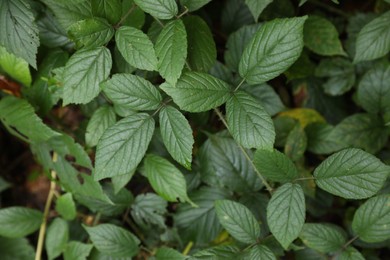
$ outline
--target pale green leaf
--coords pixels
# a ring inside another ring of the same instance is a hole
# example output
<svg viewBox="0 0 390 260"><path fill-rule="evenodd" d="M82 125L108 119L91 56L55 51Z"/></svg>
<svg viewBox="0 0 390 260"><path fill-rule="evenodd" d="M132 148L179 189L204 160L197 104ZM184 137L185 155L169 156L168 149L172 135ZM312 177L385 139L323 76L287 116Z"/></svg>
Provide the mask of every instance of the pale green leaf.
<svg viewBox="0 0 390 260"><path fill-rule="evenodd" d="M153 134L155 125L153 118L148 115L149 114L140 113L125 118L119 121L105 131L97 146L94 177L95 180L126 174L134 170L143 158Z"/></svg>
<svg viewBox="0 0 390 260"><path fill-rule="evenodd" d="M305 220L305 199L303 191L300 185L288 183L280 187L273 193L270 201L267 207L267 219L270 230L279 243L286 249L288 248L292 241L296 239L300 233Z"/></svg>
<svg viewBox="0 0 390 260"><path fill-rule="evenodd" d="M116 120L116 116L113 108L109 106L102 106L95 111L88 123L85 135L86 144L91 147L92 147L96 146L99 140L103 134L105 130L114 124L115 124Z"/></svg>
<svg viewBox="0 0 390 260"><path fill-rule="evenodd" d="M153 193L148 193L144 194L139 194L135 199L131 206L131 214L135 222L141 227L145 229L152 229L155 225L161 228L166 228L165 220L164 216L167 212L166 208L168 204L164 199L157 195Z"/></svg>
<svg viewBox="0 0 390 260"><path fill-rule="evenodd" d="M122 26L116 31L115 38L116 43L118 48L120 52L124 58L128 63L136 68L150 71L157 70L158 61L156 55L153 44L150 40L147 35L142 32L142 31L135 28L126 26Z"/></svg>
<svg viewBox="0 0 390 260"><path fill-rule="evenodd" d="M136 169L133 170L126 174L115 176L111 178L115 194L116 193L118 193L121 189L125 187L132 178L135 173Z"/></svg>
<svg viewBox="0 0 390 260"><path fill-rule="evenodd" d="M119 105L129 110L154 110L158 108L162 100L162 98L159 92L156 87L142 77L130 74L114 74L111 79L107 81L102 84L102 88L104 92L111 100L114 104Z"/></svg>
<svg viewBox="0 0 390 260"><path fill-rule="evenodd" d="M251 248L246 252L245 251L241 259L239 260L252 259L271 260L275 260L277 259L273 252L267 246L263 245L255 245L255 246Z"/></svg>
<svg viewBox="0 0 390 260"><path fill-rule="evenodd" d="M77 215L77 213L76 206L71 193L67 193L62 195L56 200L55 208L58 213L66 220L74 220Z"/></svg>
<svg viewBox="0 0 390 260"><path fill-rule="evenodd" d="M275 132L272 120L270 116L261 105L252 97L245 92L239 91L240 92L235 92L227 102L226 107L226 117L230 132L235 140L244 147L247 148L272 149L275 139Z"/></svg>
<svg viewBox="0 0 390 260"><path fill-rule="evenodd" d="M7 52L4 47L0 46L0 71L4 71L7 74L12 78L20 82L24 85L26 86L30 86L32 81L28 63L24 60L21 58L19 58L12 54Z"/></svg>
<svg viewBox="0 0 390 260"><path fill-rule="evenodd" d="M161 19L170 19L175 16L178 12L178 8L175 0L134 0L134 1L142 10L156 18Z"/></svg>
<svg viewBox="0 0 390 260"><path fill-rule="evenodd" d="M31 234L38 230L40 226L43 219L43 215L40 211L33 209L22 207L9 207L0 209L0 235L9 238L16 238L23 237L27 235Z"/></svg>
<svg viewBox="0 0 390 260"><path fill-rule="evenodd" d="M228 200L217 200L215 203L215 207L218 218L221 224L233 237L239 241L247 244L256 243L257 240L260 234L260 228L258 223L256 219L249 209L240 203Z"/></svg>
<svg viewBox="0 0 390 260"><path fill-rule="evenodd" d="M67 244L66 249L65 249L63 254L64 260L86 260L89 255L91 250L92 250L93 246L92 244L86 244L76 241L72 241Z"/></svg>
<svg viewBox="0 0 390 260"><path fill-rule="evenodd" d="M368 200L356 210L352 223L352 228L355 234L359 236L360 239L366 242L371 243L379 242L384 241L390 238L390 194L384 194L372 198Z"/></svg>
<svg viewBox="0 0 390 260"><path fill-rule="evenodd" d="M35 250L31 244L30 246L29 240L25 238L10 238L0 237L0 250L2 259L7 260L31 260L31 257L35 254Z"/></svg>
<svg viewBox="0 0 390 260"><path fill-rule="evenodd" d="M71 103L80 104L80 103L84 104L88 103L99 94L100 91L99 84L109 76L112 65L112 61L110 51L104 47L99 47L89 50L81 50L72 55L66 64L63 77L63 106Z"/></svg>
<svg viewBox="0 0 390 260"><path fill-rule="evenodd" d="M257 21L259 17L262 12L273 0L245 0L245 2L253 16L256 21Z"/></svg>
<svg viewBox="0 0 390 260"><path fill-rule="evenodd" d="M95 16L105 18L112 24L118 23L121 18L122 12L122 7L121 0L91 0L91 6L92 14Z"/></svg>
<svg viewBox="0 0 390 260"><path fill-rule="evenodd" d="M9 52L27 61L32 67L37 68L36 57L39 45L38 28L34 20L33 13L28 3L23 0L2 0L0 3L0 44Z"/></svg>
<svg viewBox="0 0 390 260"><path fill-rule="evenodd" d="M240 250L237 246L233 245L217 245L219 246L215 246L204 249L196 252L190 260L215 260L232 259L236 259L239 255Z"/></svg>
<svg viewBox="0 0 390 260"><path fill-rule="evenodd" d="M303 46L303 26L307 16L301 17L280 19L276 19L272 21L264 23L255 34L244 50L239 66L239 74L250 84L262 83L274 78L282 73L290 67L300 56Z"/></svg>
<svg viewBox="0 0 390 260"><path fill-rule="evenodd" d="M191 169L192 155L192 149L194 142L191 126L190 126L188 121L182 113L175 108L171 106L166 106L159 112L160 129L163 142L168 151L175 160L188 169Z"/></svg>
<svg viewBox="0 0 390 260"><path fill-rule="evenodd" d="M132 257L137 255L139 251L140 240L130 232L123 228L116 226L112 224L101 224L93 227L84 226L84 228L88 233L93 244L99 251L110 256L117 257Z"/></svg>
<svg viewBox="0 0 390 260"><path fill-rule="evenodd" d="M359 149L349 148L333 154L324 161L315 169L314 174L316 184L322 189L332 194L349 199L362 199L370 197L376 194L383 185L390 171L390 167L382 163L379 159L372 155Z"/></svg>
<svg viewBox="0 0 390 260"><path fill-rule="evenodd" d="M180 76L186 61L187 53L187 36L185 28L182 20L175 20L166 24L158 37L155 45L156 53L158 60L158 70L161 76L168 82L174 85Z"/></svg>
<svg viewBox="0 0 390 260"><path fill-rule="evenodd" d="M212 1L210 0L180 0L180 3L191 12L195 11L199 9L210 2Z"/></svg>
<svg viewBox="0 0 390 260"><path fill-rule="evenodd" d="M47 233L45 239L45 245L46 251L48 255L48 259L54 259L61 255L61 253L65 250L69 237L69 230L68 223L64 220L60 218L55 218L50 224L47 230Z"/></svg>
<svg viewBox="0 0 390 260"><path fill-rule="evenodd" d="M161 85L160 88L173 98L173 101L183 110L191 112L203 112L219 106L226 102L230 95L231 88L227 83L208 74L197 72L185 72L175 86L166 83Z"/></svg>

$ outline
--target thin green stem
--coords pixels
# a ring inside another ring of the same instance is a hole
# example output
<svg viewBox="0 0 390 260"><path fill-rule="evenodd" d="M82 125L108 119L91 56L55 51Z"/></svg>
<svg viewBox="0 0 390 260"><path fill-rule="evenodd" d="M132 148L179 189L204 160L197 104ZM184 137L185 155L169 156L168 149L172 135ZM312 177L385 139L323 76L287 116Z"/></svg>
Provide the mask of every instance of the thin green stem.
<svg viewBox="0 0 390 260"><path fill-rule="evenodd" d="M321 2L317 0L310 0L310 4L311 2L312 4L322 8L331 13L339 15L346 18L348 18L351 16L346 13L328 4Z"/></svg>
<svg viewBox="0 0 390 260"><path fill-rule="evenodd" d="M234 90L233 92L236 92L242 85L245 81L245 79L244 77Z"/></svg>
<svg viewBox="0 0 390 260"><path fill-rule="evenodd" d="M159 22L159 24L163 29L165 26L158 18L154 17L153 17L156 21L158 24Z"/></svg>
<svg viewBox="0 0 390 260"><path fill-rule="evenodd" d="M316 179L312 176L310 177L305 177L296 179L293 181L303 181L310 180L314 180Z"/></svg>
<svg viewBox="0 0 390 260"><path fill-rule="evenodd" d="M345 243L340 249L332 258L332 260L336 259L338 255L342 253L346 248L356 240L360 237L357 235L355 236Z"/></svg>
<svg viewBox="0 0 390 260"><path fill-rule="evenodd" d="M119 22L115 25L114 26L115 29L119 28L122 24L127 18L134 10L137 6L134 4L132 6L125 15L121 18Z"/></svg>
<svg viewBox="0 0 390 260"><path fill-rule="evenodd" d="M183 253L181 253L185 256L188 255L188 254L192 248L193 247L193 243L191 240L187 245L183 251Z"/></svg>
<svg viewBox="0 0 390 260"><path fill-rule="evenodd" d="M178 19L179 19L183 16L188 13L189 9L185 6L184 5L185 10L179 15L175 17Z"/></svg>
<svg viewBox="0 0 390 260"><path fill-rule="evenodd" d="M143 233L139 230L135 223L126 215L124 217L125 222L127 223L137 236L142 242L145 246L147 243L145 241Z"/></svg>

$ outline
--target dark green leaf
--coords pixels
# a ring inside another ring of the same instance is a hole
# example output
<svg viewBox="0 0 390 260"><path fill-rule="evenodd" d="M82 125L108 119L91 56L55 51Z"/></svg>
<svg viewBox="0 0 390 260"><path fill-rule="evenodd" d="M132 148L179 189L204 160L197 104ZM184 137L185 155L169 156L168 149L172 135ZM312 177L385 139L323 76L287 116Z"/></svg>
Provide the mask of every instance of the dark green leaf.
<svg viewBox="0 0 390 260"><path fill-rule="evenodd" d="M221 12L221 25L224 32L228 34L235 31L245 25L252 24L255 22L252 14L248 7L243 0L227 0L224 4L223 8Z"/></svg>
<svg viewBox="0 0 390 260"><path fill-rule="evenodd" d="M47 11L45 15L37 19L37 25L39 29L39 35L41 44L52 48L64 46L68 47L74 45L67 36L66 32L61 26L55 18L51 12Z"/></svg>
<svg viewBox="0 0 390 260"><path fill-rule="evenodd" d="M277 259L274 254L267 246L263 245L256 245L243 254L242 259L241 257L242 260L247 259L254 259L271 260L275 260Z"/></svg>
<svg viewBox="0 0 390 260"><path fill-rule="evenodd" d="M293 161L296 161L303 157L305 150L306 152L307 142L307 137L303 127L299 124L297 124L289 133L287 137L286 142L284 149L284 153Z"/></svg>
<svg viewBox="0 0 390 260"><path fill-rule="evenodd" d="M34 256L35 252L34 248L30 245L28 240L25 238L8 238L0 237L0 250L2 259L7 260L31 260L31 257Z"/></svg>
<svg viewBox="0 0 390 260"><path fill-rule="evenodd" d="M314 123L309 125L305 128L305 132L308 140L307 146L307 150L313 153L318 154L330 154L334 152L338 151L344 148L344 145L339 143L331 137L332 132L334 131L334 127L330 125L323 123Z"/></svg>
<svg viewBox="0 0 390 260"><path fill-rule="evenodd" d="M92 14L99 17L106 18L111 24L115 24L116 23L120 20L122 12L122 7L121 0L91 0L91 6Z"/></svg>
<svg viewBox="0 0 390 260"><path fill-rule="evenodd" d="M187 8L190 12L195 11L199 9L203 6L210 2L212 0L180 0L180 3Z"/></svg>
<svg viewBox="0 0 390 260"><path fill-rule="evenodd" d="M245 0L245 2L249 8L255 20L257 21L261 13L273 0L260 0L262 1L254 0Z"/></svg>
<svg viewBox="0 0 390 260"><path fill-rule="evenodd" d="M65 249L68 241L69 235L69 230L68 223L64 220L60 218L55 218L50 224L47 230L45 245L46 250L49 259L54 259L61 255L61 254Z"/></svg>
<svg viewBox="0 0 390 260"><path fill-rule="evenodd" d="M178 8L175 0L134 0L134 1L140 8L154 17L160 19L170 19L176 15L178 11Z"/></svg>
<svg viewBox="0 0 390 260"><path fill-rule="evenodd" d="M32 233L39 229L40 226L43 219L43 215L40 211L33 209L22 207L9 207L0 209L0 235L10 238L16 238L23 237Z"/></svg>

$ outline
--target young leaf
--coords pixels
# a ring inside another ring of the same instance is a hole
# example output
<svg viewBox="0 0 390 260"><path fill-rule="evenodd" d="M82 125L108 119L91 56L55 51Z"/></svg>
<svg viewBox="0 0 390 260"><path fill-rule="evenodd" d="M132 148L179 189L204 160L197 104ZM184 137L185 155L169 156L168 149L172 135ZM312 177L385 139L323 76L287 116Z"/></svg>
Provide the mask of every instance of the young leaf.
<svg viewBox="0 0 390 260"><path fill-rule="evenodd" d="M97 48L85 50L81 50L72 55L65 67L63 79L64 86L63 95L63 104L64 106L71 103L80 104L80 103L85 104L89 102L98 95L100 91L99 84L108 77L112 66L112 61L110 51L104 47L97 47Z"/></svg>
<svg viewBox="0 0 390 260"><path fill-rule="evenodd" d="M178 8L175 0L134 0L134 1L142 10L156 18L161 19L170 19L175 16L178 12Z"/></svg>
<svg viewBox="0 0 390 260"><path fill-rule="evenodd" d="M112 224L102 224L92 227L83 226L89 235L92 242L97 249L101 252L110 256L115 257L132 257L137 255L139 250L139 246L140 242L137 237L130 232L123 228L116 226Z"/></svg>
<svg viewBox="0 0 390 260"><path fill-rule="evenodd" d="M158 70L161 76L168 82L174 85L180 76L186 61L187 53L187 36L185 28L182 20L175 20L166 24L162 31L157 39L155 47L158 60Z"/></svg>
<svg viewBox="0 0 390 260"><path fill-rule="evenodd" d="M26 86L30 86L32 80L29 68L29 64L23 59L17 57L11 53L8 53L4 47L0 46L0 70L4 71L7 74L14 79L20 82L24 85Z"/></svg>
<svg viewBox="0 0 390 260"><path fill-rule="evenodd" d="M47 230L47 234L45 240L45 245L46 251L48 255L48 259L54 259L61 255L61 254L65 249L68 241L69 235L69 230L68 223L64 220L60 218L55 218L50 224Z"/></svg>
<svg viewBox="0 0 390 260"><path fill-rule="evenodd" d="M113 125L116 121L116 117L115 112L113 108L109 106L103 106L101 107L95 111L88 123L85 136L86 144L91 147L92 147L96 146L99 140L103 134L106 129Z"/></svg>
<svg viewBox="0 0 390 260"><path fill-rule="evenodd" d="M114 74L111 79L103 83L102 84L102 88L105 94L112 100L114 104L122 106L124 108L132 110L153 110L157 109L161 102L162 98L159 92L156 87L151 84L150 82L139 76L128 74Z"/></svg>
<svg viewBox="0 0 390 260"><path fill-rule="evenodd" d="M254 259L271 260L275 260L277 259L274 254L267 246L263 245L256 245L243 254L243 257L240 259Z"/></svg>
<svg viewBox="0 0 390 260"><path fill-rule="evenodd" d="M168 151L175 160L188 169L191 169L192 155L192 148L194 143L194 139L192 134L192 130L187 120L182 113L175 108L171 106L167 106L160 110L159 117L161 134L164 144Z"/></svg>
<svg viewBox="0 0 390 260"><path fill-rule="evenodd" d="M229 130L236 141L244 147L247 148L272 149L275 138L275 132L272 120L268 113L264 109L256 100L245 92L240 91L233 94L226 104L226 117L229 128Z"/></svg>
<svg viewBox="0 0 390 260"><path fill-rule="evenodd" d="M315 169L314 174L316 184L322 189L332 194L349 199L362 199L370 197L377 193L383 185L390 171L390 167L382 163L379 159L372 155L359 149L349 148L341 151L330 156Z"/></svg>
<svg viewBox="0 0 390 260"><path fill-rule="evenodd" d="M130 116L119 121L114 125L106 130L100 140L97 146L96 159L94 177L95 180L126 174L134 170L142 159L146 151L153 134L155 125L153 118L147 114L141 113Z"/></svg>
<svg viewBox="0 0 390 260"><path fill-rule="evenodd" d="M280 187L279 187L273 195L267 207L267 219L270 230L279 243L282 245L284 249L287 249L291 242L297 238L301 231L305 220L305 199L303 191L300 185L296 184L287 183Z"/></svg>
<svg viewBox="0 0 390 260"><path fill-rule="evenodd" d="M264 23L255 34L252 40L249 42L244 51L239 66L239 75L243 78L250 84L262 83L274 78L279 75L292 65L300 56L303 46L303 26L307 17L297 17L293 18L277 19Z"/></svg>
<svg viewBox="0 0 390 260"><path fill-rule="evenodd" d="M120 20L122 12L122 7L121 0L91 0L91 10L93 15L99 17L106 18L111 24L115 24L116 23Z"/></svg>
<svg viewBox="0 0 390 260"><path fill-rule="evenodd" d="M135 28L126 26L122 26L116 31L115 38L116 43L119 50L122 55L127 62L131 65L137 68L150 71L157 70L157 65L158 63L156 55L153 44L150 40L147 35L142 32L142 31Z"/></svg>
<svg viewBox="0 0 390 260"><path fill-rule="evenodd" d="M86 260L90 253L94 245L90 244L84 244L80 242L76 241L72 241L67 244L63 254L64 260L76 260L74 259L81 260Z"/></svg>
<svg viewBox="0 0 390 260"><path fill-rule="evenodd" d="M299 236L303 243L308 247L316 250L320 252L325 253L335 252L341 249L344 244L345 244L346 240L346 236L342 229L337 226L329 224L325 224L305 223Z"/></svg>
<svg viewBox="0 0 390 260"><path fill-rule="evenodd" d="M39 32L37 25L34 22L34 15L28 3L22 0L4 0L0 2L0 24L3 24L0 28L0 43L8 52L12 53L28 62L32 67L37 68L36 61L36 55L38 50L39 42L38 32Z"/></svg>
<svg viewBox="0 0 390 260"><path fill-rule="evenodd" d="M226 102L230 95L230 88L229 84L206 73L194 72L185 72L175 86L168 84L163 84L159 87L174 99L172 100L183 110L191 112L203 112L219 106Z"/></svg>
<svg viewBox="0 0 390 260"><path fill-rule="evenodd" d="M71 193L67 193L62 195L56 200L55 208L58 213L66 220L74 220L77 215L76 206Z"/></svg>
<svg viewBox="0 0 390 260"><path fill-rule="evenodd" d="M389 227L390 223L390 194L384 194L371 198L358 208L353 218L352 224L352 228L355 234L357 234L361 240L366 241L364 242L372 243L384 241L390 238L390 231Z"/></svg>
<svg viewBox="0 0 390 260"><path fill-rule="evenodd" d="M356 45L356 53L354 59L354 63L362 61L372 60L383 56L387 54L390 50L390 27L388 26L390 19L390 11L387 11L364 26L362 30L358 34Z"/></svg>
<svg viewBox="0 0 390 260"><path fill-rule="evenodd" d="M254 158L254 163L259 172L268 179L272 181L284 183L287 182L292 181L298 177L298 172L293 162L284 154L275 149L273 151L262 149L256 151Z"/></svg>
<svg viewBox="0 0 390 260"><path fill-rule="evenodd" d="M38 210L22 207L9 207L7 208L0 209L0 235L6 237L10 238L14 238L23 237L32 233L39 229L43 218L43 214Z"/></svg>
<svg viewBox="0 0 390 260"><path fill-rule="evenodd" d="M139 194L135 199L131 206L131 214L135 222L141 227L145 229L151 229L155 225L161 228L166 228L164 216L167 212L166 208L168 204L164 199L157 195L153 193L147 193L145 194Z"/></svg>
<svg viewBox="0 0 390 260"><path fill-rule="evenodd" d="M239 203L228 200L217 200L215 203L215 207L218 218L221 224L233 237L239 241L247 244L256 243L257 239L260 234L260 228L258 223L256 219L253 215L250 210L243 205Z"/></svg>
<svg viewBox="0 0 390 260"><path fill-rule="evenodd" d="M261 13L273 0L260 0L262 1L256 0L245 0L245 2L253 16L255 20L256 21L257 21Z"/></svg>
<svg viewBox="0 0 390 260"><path fill-rule="evenodd" d="M189 202L191 205L196 206L189 198L187 194L186 183L185 179L182 173L171 163L167 160L161 157L151 154L146 156L145 161L145 170L146 176L154 190L163 198L168 201L174 202L178 201L185 202Z"/></svg>

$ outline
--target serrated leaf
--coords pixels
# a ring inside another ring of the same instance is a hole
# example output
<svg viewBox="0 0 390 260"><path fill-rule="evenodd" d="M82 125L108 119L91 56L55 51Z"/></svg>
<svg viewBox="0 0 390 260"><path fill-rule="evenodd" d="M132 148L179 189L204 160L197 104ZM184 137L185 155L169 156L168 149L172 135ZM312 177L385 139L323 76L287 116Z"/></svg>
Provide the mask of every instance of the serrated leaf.
<svg viewBox="0 0 390 260"><path fill-rule="evenodd" d="M284 249L287 249L291 242L297 238L301 231L305 220L305 199L303 191L300 185L296 184L287 183L277 189L273 194L267 208L267 219L270 230L279 243L283 246Z"/></svg>
<svg viewBox="0 0 390 260"><path fill-rule="evenodd" d="M4 72L14 79L20 82L24 85L26 86L30 86L32 80L28 64L24 59L16 57L16 56L10 53L8 53L4 47L0 46L0 71Z"/></svg>
<svg viewBox="0 0 390 260"><path fill-rule="evenodd" d="M212 0L180 0L180 3L185 7L191 12L195 11L199 9L211 1Z"/></svg>
<svg viewBox="0 0 390 260"><path fill-rule="evenodd" d="M377 193L383 185L390 171L389 167L382 163L379 159L372 155L359 149L353 148L349 148L333 154L324 161L315 169L314 174L316 184L322 189L332 194L349 199L362 199L370 197Z"/></svg>
<svg viewBox="0 0 390 260"><path fill-rule="evenodd" d="M230 95L231 88L227 83L206 73L196 72L185 72L175 86L166 83L161 85L160 88L173 98L173 101L183 110L191 112L203 112L219 106L226 102Z"/></svg>
<svg viewBox="0 0 390 260"><path fill-rule="evenodd" d="M260 149L255 152L254 158L254 163L259 172L268 179L272 181L284 183L287 182L292 181L298 177L298 173L297 169L292 161L284 154L275 149L273 151L271 150Z"/></svg>
<svg viewBox="0 0 390 260"><path fill-rule="evenodd" d="M10 238L0 237L0 247L1 257L4 259L11 260L15 259L22 260L31 260L31 255L32 257L35 253L34 249L26 238Z"/></svg>
<svg viewBox="0 0 390 260"><path fill-rule="evenodd" d="M106 130L100 140L97 146L94 179L98 180L109 177L112 177L125 174L133 171L142 159L146 151L153 134L155 125L153 118L148 115L149 114L139 113L125 118L119 121L114 125Z"/></svg>
<svg viewBox="0 0 390 260"><path fill-rule="evenodd" d="M354 59L354 63L363 61L372 60L383 56L387 54L390 50L390 27L388 26L390 21L390 11L387 11L364 26L357 36L356 49L356 53Z"/></svg>
<svg viewBox="0 0 390 260"><path fill-rule="evenodd" d="M221 26L224 33L229 34L233 32L246 25L255 23L253 16L249 8L245 3L245 1L241 0L226 0L221 11Z"/></svg>
<svg viewBox="0 0 390 260"><path fill-rule="evenodd" d="M110 256L115 257L132 257L138 254L139 250L139 246L140 242L138 238L128 231L123 228L116 226L112 224L102 224L92 227L83 226L89 235L92 242L97 249L101 252Z"/></svg>
<svg viewBox="0 0 390 260"><path fill-rule="evenodd" d="M40 40L42 45L53 48L58 47L65 46L67 47L73 45L67 36L66 32L60 25L57 20L51 12L47 11L44 16L37 19L37 25L39 29L39 34Z"/></svg>
<svg viewBox="0 0 390 260"><path fill-rule="evenodd" d="M7 51L14 54L14 55L23 59L29 63L32 67L37 68L36 59L36 55L38 50L39 42L38 32L39 32L38 28L34 20L34 16L30 6L25 0L4 0L0 2L0 24L3 24L0 28L0 45L4 46Z"/></svg>
<svg viewBox="0 0 390 260"><path fill-rule="evenodd" d="M72 55L66 64L63 77L63 104L64 106L71 103L80 104L80 103L85 104L89 102L98 95L100 91L99 84L109 76L112 65L112 61L110 51L104 47L99 47L89 50L81 50Z"/></svg>
<svg viewBox="0 0 390 260"><path fill-rule="evenodd" d="M91 18L89 19L82 20L71 25L68 30L69 37L76 43L76 47L80 49L84 46L86 48L93 48L105 45L107 43L110 41L114 34L114 30L112 26L104 19L98 18Z"/></svg>
<svg viewBox="0 0 390 260"><path fill-rule="evenodd" d="M313 153L318 154L330 154L334 152L338 151L344 148L344 145L339 143L331 137L331 133L334 131L334 127L325 123L314 123L309 125L305 128L305 132L307 137L307 150Z"/></svg>
<svg viewBox="0 0 390 260"><path fill-rule="evenodd" d="M112 100L114 104L122 106L124 108L131 110L154 110L158 108L162 100L162 98L159 92L156 87L151 84L150 82L139 76L128 74L115 74L111 79L107 81L102 84L102 88L105 94Z"/></svg>
<svg viewBox="0 0 390 260"><path fill-rule="evenodd" d="M215 203L215 207L218 218L221 224L233 237L239 241L247 244L256 243L257 239L260 234L260 228L258 223L256 219L250 211L250 210L240 203L227 200L217 200Z"/></svg>
<svg viewBox="0 0 390 260"><path fill-rule="evenodd" d="M96 16L100 17L105 18L112 24L116 23L120 20L122 12L122 7L121 0L91 0L91 10L93 15Z"/></svg>
<svg viewBox="0 0 390 260"><path fill-rule="evenodd" d="M157 65L158 63L156 55L153 44L150 40L147 35L142 32L142 31L135 28L126 26L122 26L116 31L115 38L116 43L118 48L120 52L124 58L128 63L136 68L150 71L157 70Z"/></svg>
<svg viewBox="0 0 390 260"><path fill-rule="evenodd" d="M4 208L0 209L0 235L10 238L16 238L23 237L32 233L39 229L40 226L43 219L43 215L40 211L33 209L22 207L18 207L13 207Z"/></svg>
<svg viewBox="0 0 390 260"><path fill-rule="evenodd" d="M355 234L362 240L369 243L381 242L386 240L390 238L390 228L389 230L390 222L390 194L384 194L369 199L362 205L357 209L353 218L352 224L352 228Z"/></svg>
<svg viewBox="0 0 390 260"><path fill-rule="evenodd" d="M115 176L111 178L113 187L114 188L114 192L117 193L128 184L128 183L132 178L135 173L136 169L133 169L135 170L129 172L129 173L117 176Z"/></svg>
<svg viewBox="0 0 390 260"><path fill-rule="evenodd" d="M163 198L168 201L173 202L179 201L183 202L187 202L194 206L193 202L188 198L185 178L181 172L171 163L167 160L159 156L150 154L146 156L144 165L145 169L146 176L154 190Z"/></svg>
<svg viewBox="0 0 390 260"><path fill-rule="evenodd" d="M161 228L166 228L165 220L164 216L167 212L166 208L168 204L164 199L157 195L153 193L148 193L144 194L139 194L135 199L131 206L131 214L135 222L140 226L145 229L151 229L155 225Z"/></svg>
<svg viewBox="0 0 390 260"><path fill-rule="evenodd" d="M180 76L186 61L187 53L187 36L185 28L182 20L175 20L166 24L162 31L157 39L155 47L158 60L158 70L161 76L168 82L174 85Z"/></svg>
<svg viewBox="0 0 390 260"><path fill-rule="evenodd" d="M86 244L76 241L72 241L67 244L66 249L65 249L63 254L64 260L86 260L90 253L94 245L90 244Z"/></svg>
<svg viewBox="0 0 390 260"><path fill-rule="evenodd" d="M306 21L304 25L304 42L307 47L315 53L321 55L329 56L338 55L346 55L342 47L341 41L339 39L338 31L334 25L330 21L325 18L319 16L311 15Z"/></svg>
<svg viewBox="0 0 390 260"><path fill-rule="evenodd" d="M171 248L166 247L162 247L158 249L156 255L156 260L184 260L188 258L179 252Z"/></svg>
<svg viewBox="0 0 390 260"><path fill-rule="evenodd" d="M161 19L170 19L175 16L178 12L178 8L175 0L134 0L134 1L142 10L156 18Z"/></svg>
<svg viewBox="0 0 390 260"><path fill-rule="evenodd" d="M56 200L55 208L58 213L66 220L70 220L68 221L75 219L76 215L77 215L76 206L71 193L67 193L62 195Z"/></svg>
<svg viewBox="0 0 390 260"><path fill-rule="evenodd" d="M243 254L242 258L240 258L241 260L250 259L272 260L276 260L277 259L273 252L266 246L264 245L256 245Z"/></svg>
<svg viewBox="0 0 390 260"><path fill-rule="evenodd" d="M335 257L335 260L365 260L366 258L355 248L351 246L348 246L346 249L342 250L340 254Z"/></svg>
<svg viewBox="0 0 390 260"><path fill-rule="evenodd" d="M245 2L253 16L255 20L256 22L262 12L273 0L245 0Z"/></svg>
<svg viewBox="0 0 390 260"><path fill-rule="evenodd" d="M132 0L128 1L122 1L122 13L121 17L125 17L127 13L131 10L131 15L128 15L126 19L123 21L122 25L133 27L138 29L142 29L142 28L145 23L145 21L146 15L142 9L134 6L134 2L135 1ZM160 28L161 28L161 24L158 24Z"/></svg>
<svg viewBox="0 0 390 260"><path fill-rule="evenodd" d="M275 132L272 120L268 113L265 110L256 100L245 92L240 91L233 94L226 104L226 117L230 132L235 140L245 148L272 149L275 139Z"/></svg>
<svg viewBox="0 0 390 260"><path fill-rule="evenodd" d="M274 78L289 68L300 56L303 46L303 25L307 17L301 17L278 19L265 23L260 27L246 47L241 58L239 66L239 75L243 78L250 84L262 83Z"/></svg>
<svg viewBox="0 0 390 260"><path fill-rule="evenodd" d="M206 72L215 64L217 56L216 44L215 43L210 29L205 21L201 18L197 16L188 16L183 19L187 34L187 43L188 49L187 60L189 65L191 69L195 71Z"/></svg>
<svg viewBox="0 0 390 260"><path fill-rule="evenodd" d="M55 218L50 224L47 230L47 234L45 240L45 245L46 251L48 255L48 259L54 259L61 255L62 252L64 251L68 241L69 237L69 230L68 223L64 220L60 218Z"/></svg>
<svg viewBox="0 0 390 260"><path fill-rule="evenodd" d="M232 245L217 245L219 246L210 247L196 252L190 260L203 260L205 259L210 260L235 259L239 256L240 249L236 246Z"/></svg>
<svg viewBox="0 0 390 260"><path fill-rule="evenodd" d="M11 133L21 138L26 141L31 142L42 142L48 140L53 137L59 136L59 133L55 132L45 125L40 118L36 115L32 106L25 100L17 98L12 96L8 96L0 100L0 119L3 124L8 128Z"/></svg>
<svg viewBox="0 0 390 260"><path fill-rule="evenodd" d="M109 106L102 106L95 111L88 123L85 135L86 144L91 147L92 147L96 146L99 140L103 134L106 129L113 125L116 121L116 117L115 112L113 108Z"/></svg>
<svg viewBox="0 0 390 260"><path fill-rule="evenodd" d="M288 134L285 145L284 149L284 153L293 161L297 161L301 158L302 158L306 150L307 146L307 137L303 127L299 125L295 125L291 131Z"/></svg>
<svg viewBox="0 0 390 260"><path fill-rule="evenodd" d="M182 113L175 108L171 106L167 106L161 109L159 114L160 130L163 142L168 151L175 160L188 169L191 169L192 155L192 149L194 142L191 126L190 126L188 121Z"/></svg>
<svg viewBox="0 0 390 260"><path fill-rule="evenodd" d="M346 236L344 231L339 227L334 225L328 224L305 223L299 236L303 243L308 247L316 250L320 252L325 253L336 252L342 248L346 241Z"/></svg>

